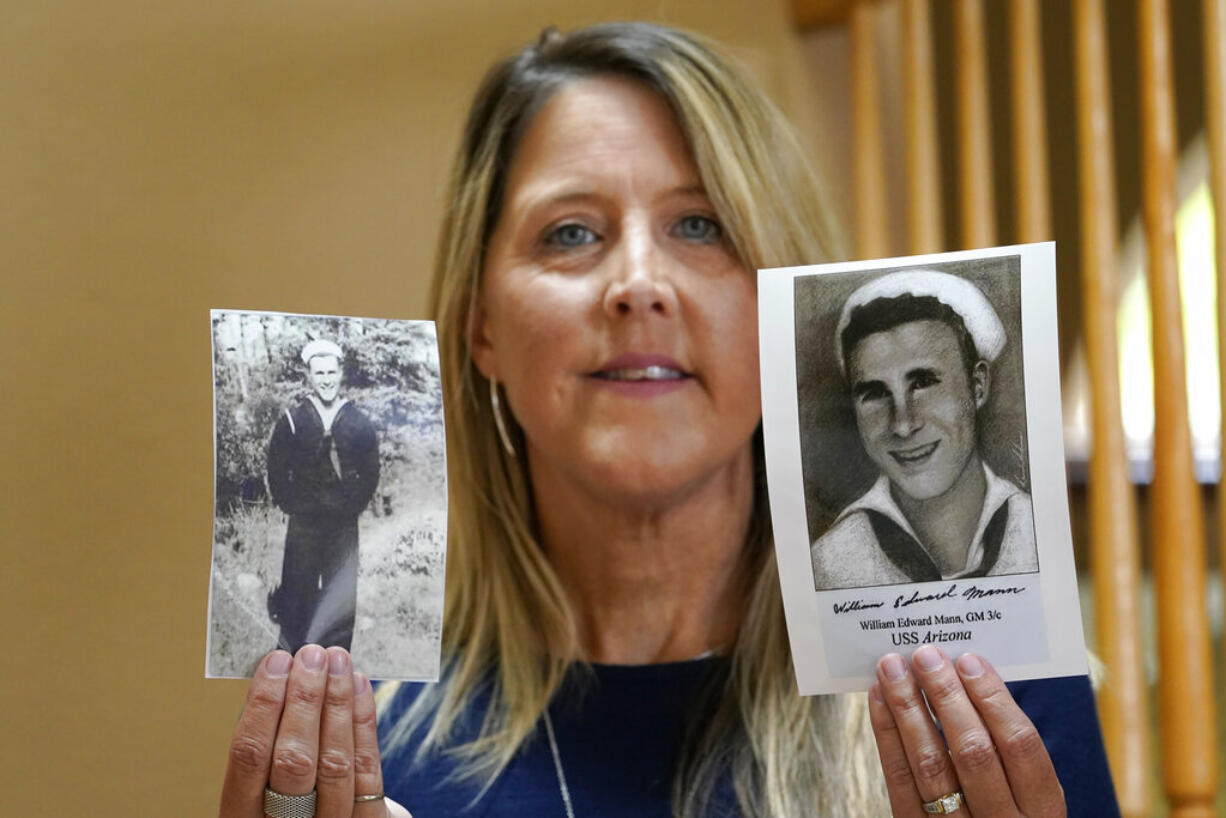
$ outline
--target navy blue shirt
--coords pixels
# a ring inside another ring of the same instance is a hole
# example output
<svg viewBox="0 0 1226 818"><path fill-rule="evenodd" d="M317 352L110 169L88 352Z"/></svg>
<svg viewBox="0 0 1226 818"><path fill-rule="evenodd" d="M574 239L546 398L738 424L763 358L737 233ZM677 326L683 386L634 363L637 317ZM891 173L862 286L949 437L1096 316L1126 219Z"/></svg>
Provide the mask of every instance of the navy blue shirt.
<svg viewBox="0 0 1226 818"><path fill-rule="evenodd" d="M721 658L677 663L636 666L594 665L591 674L576 674L549 709L576 818L671 818L671 789L686 723L712 674L727 667ZM482 795L480 782L464 783L454 780L455 761L437 753L416 766L412 764L413 744L383 757L385 792L420 818L521 818L565 818L562 796L546 734L542 728L528 740L500 777ZM1102 742L1092 691L1086 676L1011 683L1008 688L1042 734L1063 787L1070 816L1119 816ZM488 700L479 697L455 732L459 740L475 737ZM420 691L421 685L402 685L384 718L397 720ZM729 783L714 798L713 814L737 815Z"/></svg>

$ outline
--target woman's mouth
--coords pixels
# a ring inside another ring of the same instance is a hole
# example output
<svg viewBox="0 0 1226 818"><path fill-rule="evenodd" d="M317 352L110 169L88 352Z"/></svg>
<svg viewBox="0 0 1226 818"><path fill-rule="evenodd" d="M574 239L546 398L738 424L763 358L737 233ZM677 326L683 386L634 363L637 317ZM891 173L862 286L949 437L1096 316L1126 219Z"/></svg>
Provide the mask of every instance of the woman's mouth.
<svg viewBox="0 0 1226 818"><path fill-rule="evenodd" d="M923 463L928 460L939 447L940 441L937 441L908 449L896 450L892 450L888 453L901 465L906 466L911 466Z"/></svg>
<svg viewBox="0 0 1226 818"><path fill-rule="evenodd" d="M691 377L679 369L665 366L652 365L643 367L624 367L613 369L605 369L594 373L594 377L614 381L655 381L672 380Z"/></svg>
<svg viewBox="0 0 1226 818"><path fill-rule="evenodd" d="M651 354L626 354L609 361L590 375L605 388L622 395L639 398L646 398L665 394L681 388L693 379L693 375L685 370L677 361L665 355Z"/></svg>

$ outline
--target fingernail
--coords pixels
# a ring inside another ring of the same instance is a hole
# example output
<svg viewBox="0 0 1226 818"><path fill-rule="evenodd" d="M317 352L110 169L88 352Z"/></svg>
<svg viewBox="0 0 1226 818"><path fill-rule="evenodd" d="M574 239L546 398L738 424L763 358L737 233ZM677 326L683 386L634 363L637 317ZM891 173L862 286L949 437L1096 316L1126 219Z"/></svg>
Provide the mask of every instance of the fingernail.
<svg viewBox="0 0 1226 818"><path fill-rule="evenodd" d="M874 682L871 686L868 692L868 695L870 699L878 703L884 703L884 702L879 683Z"/></svg>
<svg viewBox="0 0 1226 818"><path fill-rule="evenodd" d="M906 665L902 657L897 654L889 654L881 660L881 669L888 681L897 681L903 678L906 674Z"/></svg>
<svg viewBox="0 0 1226 818"><path fill-rule="evenodd" d="M365 692L370 686L369 680L363 673L355 672L354 675L354 682L355 692Z"/></svg>
<svg viewBox="0 0 1226 818"><path fill-rule="evenodd" d="M324 667L325 659L325 653L324 649L317 645L307 645L300 650L299 659L308 670L316 671L320 670Z"/></svg>
<svg viewBox="0 0 1226 818"><path fill-rule="evenodd" d="M348 653L343 650L333 650L328 653L329 659L329 675L340 676L348 672L350 663Z"/></svg>
<svg viewBox="0 0 1226 818"><path fill-rule="evenodd" d="M969 678L976 678L982 675L985 669L981 660L975 654L967 653L961 656L956 663L959 673L963 676Z"/></svg>
<svg viewBox="0 0 1226 818"><path fill-rule="evenodd" d="M274 651L267 659L264 670L266 676L275 678L284 677L288 675L292 662L292 657L287 653L283 651Z"/></svg>
<svg viewBox="0 0 1226 818"><path fill-rule="evenodd" d="M926 672L930 672L936 670L943 664L944 658L938 648L930 645L925 645L915 651L913 655L913 659L916 665L922 670Z"/></svg>

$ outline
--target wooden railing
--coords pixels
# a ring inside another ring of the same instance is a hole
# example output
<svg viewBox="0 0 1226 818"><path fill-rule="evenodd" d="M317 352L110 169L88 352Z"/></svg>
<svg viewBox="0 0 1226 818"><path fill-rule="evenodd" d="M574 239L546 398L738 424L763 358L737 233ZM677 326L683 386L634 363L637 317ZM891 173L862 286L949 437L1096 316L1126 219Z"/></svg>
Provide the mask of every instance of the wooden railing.
<svg viewBox="0 0 1226 818"><path fill-rule="evenodd" d="M1122 810L1131 818L1149 814L1149 710L1141 641L1140 566L1134 493L1130 482L1121 414L1116 314L1119 300L1115 263L1118 240L1116 224L1114 161L1106 31L1102 0L1076 0L1073 10L1078 143L1082 160L1078 162L1081 193L1083 320L1082 330L1092 386L1091 427L1094 442L1089 461L1089 498L1092 543L1091 569L1095 584L1095 619L1098 629L1098 649L1110 676L1098 693L1103 727Z"/></svg>
<svg viewBox="0 0 1226 818"><path fill-rule="evenodd" d="M1173 817L1213 816L1217 786L1216 720L1206 587L1205 530L1200 490L1194 474L1186 392L1181 306L1175 244L1175 97L1172 78L1172 37L1166 0L1135 0L1143 178L1142 198L1153 331L1155 418L1150 540L1157 602L1159 741L1150 741L1149 695L1142 644L1141 568L1135 490L1130 480L1121 415L1116 316L1119 305L1117 205L1106 12L1121 7L1101 0L1072 0L1064 21L1073 40L1073 76L1047 77L1047 83L1070 83L1075 94L1080 227L1081 328L1090 377L1089 556L1094 594L1097 650L1108 671L1098 694L1104 734L1123 813L1131 818L1152 815L1161 796ZM885 153L880 113L882 87L901 88L908 252L987 246L998 242L983 0L794 0L798 25L849 25L853 129L856 247L862 258L894 254L887 225ZM1040 9L1036 0L1009 0L1009 82L1016 224L1007 241L1030 242L1052 237ZM1211 190L1215 203L1217 268L1226 271L1226 0L1203 0L1207 137L1211 161ZM934 2L951 5L957 152L956 185L961 213L957 241L946 241L941 205L933 25ZM881 16L894 14L902 67L897 76L882 76L877 51ZM1163 796L1149 792L1152 747L1160 748ZM1219 326L1226 330L1226 287L1218 287ZM1226 532L1226 503L1221 503L1221 530ZM1226 369L1226 346L1219 339L1220 359ZM1226 370L1221 393L1226 407Z"/></svg>

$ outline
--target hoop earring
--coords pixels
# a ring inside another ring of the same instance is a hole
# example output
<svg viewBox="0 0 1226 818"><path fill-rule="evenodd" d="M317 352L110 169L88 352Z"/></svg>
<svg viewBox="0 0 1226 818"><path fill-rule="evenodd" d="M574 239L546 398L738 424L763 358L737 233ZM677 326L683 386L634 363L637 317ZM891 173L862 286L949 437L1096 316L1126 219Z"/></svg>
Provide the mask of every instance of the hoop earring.
<svg viewBox="0 0 1226 818"><path fill-rule="evenodd" d="M490 400L495 423L499 437L507 454L514 458L516 453L508 434L503 417L498 392L498 383L496 377L491 376L489 380L490 388Z"/></svg>

